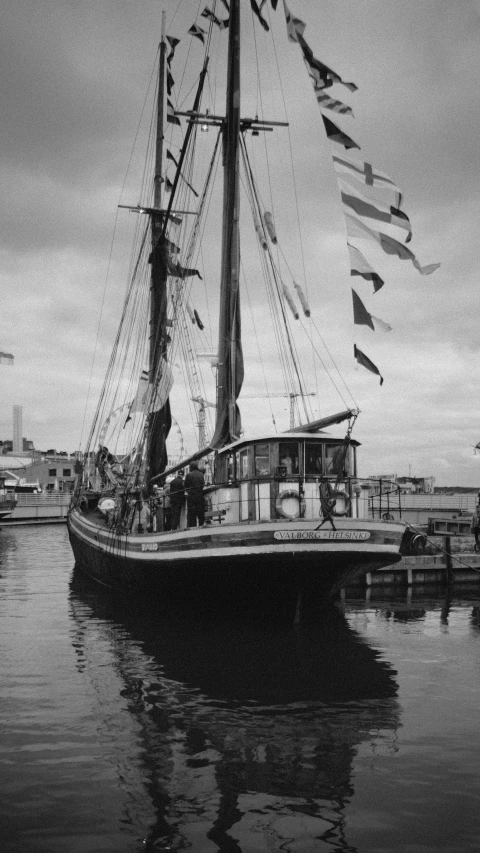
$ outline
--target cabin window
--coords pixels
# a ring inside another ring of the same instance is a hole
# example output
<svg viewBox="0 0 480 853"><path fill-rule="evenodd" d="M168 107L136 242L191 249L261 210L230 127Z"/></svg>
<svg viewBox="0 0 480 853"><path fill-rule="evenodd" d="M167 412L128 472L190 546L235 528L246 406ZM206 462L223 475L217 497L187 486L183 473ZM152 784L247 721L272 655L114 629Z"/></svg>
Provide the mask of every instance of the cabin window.
<svg viewBox="0 0 480 853"><path fill-rule="evenodd" d="M215 467L215 478L216 482L221 483L226 481L226 476L227 470L226 459L224 455L220 456L220 455L216 458Z"/></svg>
<svg viewBox="0 0 480 853"><path fill-rule="evenodd" d="M297 442L279 442L279 465L286 469L286 476L297 475L299 474L299 447Z"/></svg>
<svg viewBox="0 0 480 853"><path fill-rule="evenodd" d="M322 455L323 444L319 442L314 443L309 443L305 445L305 477L321 477L323 472Z"/></svg>
<svg viewBox="0 0 480 853"><path fill-rule="evenodd" d="M348 453L345 457L345 447L343 443L339 444L333 445L325 445L325 473L329 475L344 475L348 466Z"/></svg>
<svg viewBox="0 0 480 853"><path fill-rule="evenodd" d="M269 444L259 444L255 446L255 454L254 458L255 462L254 469L255 467L255 476L258 477L269 476L270 472Z"/></svg>
<svg viewBox="0 0 480 853"><path fill-rule="evenodd" d="M248 451L244 449L239 455L239 475L240 479L248 479Z"/></svg>

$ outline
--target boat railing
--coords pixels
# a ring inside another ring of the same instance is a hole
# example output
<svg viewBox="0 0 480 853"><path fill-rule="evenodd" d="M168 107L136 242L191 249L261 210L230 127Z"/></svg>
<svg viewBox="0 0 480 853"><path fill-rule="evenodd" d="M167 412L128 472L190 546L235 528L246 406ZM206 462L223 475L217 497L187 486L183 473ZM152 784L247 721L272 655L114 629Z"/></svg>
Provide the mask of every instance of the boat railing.
<svg viewBox="0 0 480 853"><path fill-rule="evenodd" d="M372 483L373 489L369 499L371 518L380 518L385 520L389 520L395 517L402 518L402 496L401 487L393 481L381 478L367 481Z"/></svg>
<svg viewBox="0 0 480 853"><path fill-rule="evenodd" d="M39 506L56 504L54 505L68 506L70 503L72 495L68 492L45 492L43 493L17 493L15 496L18 506Z"/></svg>
<svg viewBox="0 0 480 853"><path fill-rule="evenodd" d="M391 480L342 476L307 477L284 474L280 476L262 476L205 484L203 491L205 503L205 519L208 524L232 521L245 522L259 520L290 518L314 519L323 517L321 491L322 484L329 484L327 495L341 502L332 508L332 515L366 519L397 520L402 518L401 488ZM137 532L166 531L170 529L171 496L168 490L158 490L149 498L138 496L122 509L121 505L105 514L106 525L122 532ZM282 512L277 500L298 495L299 501L299 512L292 515ZM183 512L185 512L188 499L188 489L182 489ZM198 493L198 488L191 490Z"/></svg>
<svg viewBox="0 0 480 853"><path fill-rule="evenodd" d="M337 488L348 496L349 505L355 508L357 517L368 517L389 520L402 518L402 495L400 486L396 482L380 478L361 478L357 476L343 476L327 475L320 477L307 477L289 474L278 476L266 476L260 475L240 480L229 480L206 485L204 492L208 506L214 493L217 511L221 512L235 504L242 505L248 498L242 496L240 488L242 484L255 486L265 484L275 487L271 493L281 492L282 488L298 490L300 499L312 499L312 491L308 486L315 485L315 500L318 496L321 483L329 483L334 493ZM366 511L361 510L359 505L365 501ZM221 492L228 493L222 497Z"/></svg>

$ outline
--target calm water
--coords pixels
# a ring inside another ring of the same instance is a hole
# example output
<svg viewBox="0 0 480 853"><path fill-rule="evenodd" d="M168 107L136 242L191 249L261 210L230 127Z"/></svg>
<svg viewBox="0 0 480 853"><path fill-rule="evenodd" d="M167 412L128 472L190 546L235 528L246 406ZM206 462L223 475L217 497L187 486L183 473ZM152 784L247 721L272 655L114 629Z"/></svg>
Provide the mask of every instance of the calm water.
<svg viewBox="0 0 480 853"><path fill-rule="evenodd" d="M76 576L64 526L0 530L0 724L0 848L3 853L87 853L183 850L241 853L283 851L356 851L366 853L478 852L480 845L480 599L419 602L346 603L344 614L334 607L323 614L319 623L293 628L277 625L201 625L173 615L167 621L153 606L140 608L106 598Z"/></svg>

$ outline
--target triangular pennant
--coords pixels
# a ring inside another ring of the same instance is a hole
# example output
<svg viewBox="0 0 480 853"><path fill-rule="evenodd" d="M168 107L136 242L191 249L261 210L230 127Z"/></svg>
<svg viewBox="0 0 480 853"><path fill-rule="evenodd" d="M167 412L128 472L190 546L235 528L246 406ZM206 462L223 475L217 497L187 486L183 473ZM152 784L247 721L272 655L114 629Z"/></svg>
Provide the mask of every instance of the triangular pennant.
<svg viewBox="0 0 480 853"><path fill-rule="evenodd" d="M347 149L354 148L360 149L359 145L347 135L336 125L329 119L322 114L322 118L327 136L331 140L337 142Z"/></svg>
<svg viewBox="0 0 480 853"><path fill-rule="evenodd" d="M195 24L194 24L188 29L188 34L199 39L204 45L205 39L206 32L202 28Z"/></svg>
<svg viewBox="0 0 480 853"><path fill-rule="evenodd" d="M358 363L365 367L366 369L380 377L380 385L384 384L383 383L383 378L375 364L354 344L354 356Z"/></svg>
<svg viewBox="0 0 480 853"><path fill-rule="evenodd" d="M355 290L352 287L351 292L352 292L353 308L354 324L359 325L368 325L373 331L375 328L370 314L367 310Z"/></svg>
<svg viewBox="0 0 480 853"><path fill-rule="evenodd" d="M180 43L180 39L171 36L167 36L167 40L170 45L170 52L167 58L167 63L170 65L173 59L177 45Z"/></svg>
<svg viewBox="0 0 480 853"><path fill-rule="evenodd" d="M261 14L261 11L256 0L250 0L252 10L260 22L265 31L269 32L269 28L268 24Z"/></svg>

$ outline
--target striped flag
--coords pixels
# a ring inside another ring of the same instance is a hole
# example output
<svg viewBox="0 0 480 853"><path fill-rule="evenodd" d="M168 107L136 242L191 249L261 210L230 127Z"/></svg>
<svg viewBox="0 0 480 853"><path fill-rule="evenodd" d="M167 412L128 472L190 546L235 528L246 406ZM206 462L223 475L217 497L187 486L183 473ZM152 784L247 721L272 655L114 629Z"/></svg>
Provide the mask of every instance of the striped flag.
<svg viewBox="0 0 480 853"><path fill-rule="evenodd" d="M306 25L303 21L292 14L284 0L284 8L286 21L288 40L292 42L298 43L298 35L304 36L303 35Z"/></svg>
<svg viewBox="0 0 480 853"><path fill-rule="evenodd" d="M346 213L345 217L348 237L352 237L369 238L378 243L386 254L394 255L403 260L410 260L416 269L423 275L428 275L434 272L440 265L440 263L430 264L422 267L419 262L411 250L401 243L388 235L370 228L354 216Z"/></svg>
<svg viewBox="0 0 480 853"><path fill-rule="evenodd" d="M347 247L349 252L351 269L350 270L350 276L360 276L365 279L373 282L374 292L377 292L384 284L384 280L374 270L359 250L347 242Z"/></svg>
<svg viewBox="0 0 480 853"><path fill-rule="evenodd" d="M337 173L353 178L368 186L391 189L396 195L396 206L400 207L402 196L400 189L396 185L389 176L373 167L370 163L343 156L333 155L334 167Z"/></svg>
<svg viewBox="0 0 480 853"><path fill-rule="evenodd" d="M311 49L301 33L296 30L297 40L300 45L304 58L310 73L318 86L324 88L328 88L334 83L338 83L344 85L352 92L356 91L358 87L353 83L343 81L339 75L319 60L315 58Z"/></svg>
<svg viewBox="0 0 480 853"><path fill-rule="evenodd" d="M14 364L14 357L12 354L3 352L0 351L0 364L3 364L9 366L13 366Z"/></svg>
<svg viewBox="0 0 480 853"><path fill-rule="evenodd" d="M201 16L212 21L215 24L221 29L227 28L229 24L229 19L221 19L217 17L209 7L205 7L201 14Z"/></svg>
<svg viewBox="0 0 480 853"><path fill-rule="evenodd" d="M321 109L329 109L339 114L353 116L353 112L351 108L340 101L333 98L326 94L323 87L318 87L314 79L312 77L316 99Z"/></svg>
<svg viewBox="0 0 480 853"><path fill-rule="evenodd" d="M408 216L402 211L395 207L391 206L387 208L375 203L352 188L339 178L339 182L343 204L350 208L359 216L363 216L393 225L407 231L407 236L405 242L410 242L412 235L411 226Z"/></svg>
<svg viewBox="0 0 480 853"><path fill-rule="evenodd" d="M380 385L382 385L384 380L375 364L354 344L354 356L358 363L364 367L371 372L379 376L380 378Z"/></svg>

